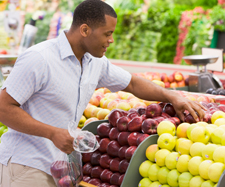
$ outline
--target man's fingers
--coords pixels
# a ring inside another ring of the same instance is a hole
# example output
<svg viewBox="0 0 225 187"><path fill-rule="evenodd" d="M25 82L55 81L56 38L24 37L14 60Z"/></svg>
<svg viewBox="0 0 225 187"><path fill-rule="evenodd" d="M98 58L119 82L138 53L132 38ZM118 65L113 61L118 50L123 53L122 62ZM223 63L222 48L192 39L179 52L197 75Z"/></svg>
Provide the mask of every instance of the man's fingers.
<svg viewBox="0 0 225 187"><path fill-rule="evenodd" d="M183 112L179 112L181 111L177 112L176 113L180 119L180 120L184 122L185 117Z"/></svg>

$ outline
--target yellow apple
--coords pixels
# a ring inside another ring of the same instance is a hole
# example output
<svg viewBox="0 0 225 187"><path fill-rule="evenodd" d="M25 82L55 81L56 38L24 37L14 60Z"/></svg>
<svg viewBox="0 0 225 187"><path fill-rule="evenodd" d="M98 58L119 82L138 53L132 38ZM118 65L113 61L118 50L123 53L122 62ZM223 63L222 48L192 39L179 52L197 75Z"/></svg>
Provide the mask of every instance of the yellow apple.
<svg viewBox="0 0 225 187"><path fill-rule="evenodd" d="M180 174L178 179L179 187L189 187L190 180L191 180L193 176L188 172L184 172Z"/></svg>
<svg viewBox="0 0 225 187"><path fill-rule="evenodd" d="M90 117L92 118L87 119L84 124L84 126L91 122L96 121L100 120L99 119L95 117Z"/></svg>
<svg viewBox="0 0 225 187"><path fill-rule="evenodd" d="M146 150L145 154L148 159L152 162L155 162L155 154L159 149L158 144L153 144L149 146Z"/></svg>
<svg viewBox="0 0 225 187"><path fill-rule="evenodd" d="M165 160L165 165L168 169L173 170L171 169L176 169L176 165L178 160L180 156L181 155L177 152L170 152L172 153L168 154Z"/></svg>
<svg viewBox="0 0 225 187"><path fill-rule="evenodd" d="M158 187L162 185L157 181L153 182L148 186L151 187Z"/></svg>
<svg viewBox="0 0 225 187"><path fill-rule="evenodd" d="M177 171L177 169L174 169L170 171L167 176L167 183L172 187L178 187L179 183L178 185L178 179L180 175L180 172Z"/></svg>
<svg viewBox="0 0 225 187"><path fill-rule="evenodd" d="M161 167L164 166L165 166L165 159L167 155L171 153L169 150L165 149L162 149L158 150L155 154L155 161L157 165Z"/></svg>
<svg viewBox="0 0 225 187"><path fill-rule="evenodd" d="M208 175L210 180L216 183L218 182L221 176L222 175L225 168L223 163L217 162L215 163L214 163L209 167L208 171Z"/></svg>
<svg viewBox="0 0 225 187"><path fill-rule="evenodd" d="M195 156L191 158L188 163L188 168L189 172L193 175L199 175L199 166L200 164L203 160L204 159L200 156Z"/></svg>
<svg viewBox="0 0 225 187"><path fill-rule="evenodd" d="M136 103L133 105L133 108L137 108L142 107L146 108L147 107L145 103L144 102L140 102L140 101Z"/></svg>
<svg viewBox="0 0 225 187"><path fill-rule="evenodd" d="M97 118L100 120L103 120L110 112L110 110L108 109L102 109L100 110L99 110L97 114Z"/></svg>
<svg viewBox="0 0 225 187"><path fill-rule="evenodd" d="M117 93L113 93L109 92L111 93L106 93L105 96L105 98L109 99L114 100L120 97L119 96Z"/></svg>
<svg viewBox="0 0 225 187"><path fill-rule="evenodd" d="M215 187L217 187L217 183L218 184L217 182L214 186Z"/></svg>
<svg viewBox="0 0 225 187"><path fill-rule="evenodd" d="M222 111L217 111L213 113L211 117L211 121L213 125L215 121L220 118L225 118L225 113Z"/></svg>
<svg viewBox="0 0 225 187"><path fill-rule="evenodd" d="M217 147L214 151L213 155L213 159L215 162L219 162L224 163L225 155L225 146L221 146Z"/></svg>
<svg viewBox="0 0 225 187"><path fill-rule="evenodd" d="M192 130L196 127L198 127L198 125L193 123L193 124L190 125L187 129L187 135L188 139L190 139L190 135Z"/></svg>
<svg viewBox="0 0 225 187"><path fill-rule="evenodd" d="M79 121L78 127L81 128L83 127L86 120L85 116L83 114L81 118Z"/></svg>
<svg viewBox="0 0 225 187"><path fill-rule="evenodd" d="M145 160L144 163L143 161L139 167L139 172L142 177L148 177L148 171L150 167L150 166L154 163L148 160Z"/></svg>
<svg viewBox="0 0 225 187"><path fill-rule="evenodd" d="M218 118L214 123L214 125L221 126L221 125L225 125L225 118Z"/></svg>
<svg viewBox="0 0 225 187"><path fill-rule="evenodd" d="M103 107L103 103L109 99L105 97L103 97L100 101L99 107L100 106L102 109Z"/></svg>
<svg viewBox="0 0 225 187"><path fill-rule="evenodd" d="M102 106L100 103L100 107L104 109L107 109L109 103L113 101L112 99L106 98L107 99L103 101Z"/></svg>
<svg viewBox="0 0 225 187"><path fill-rule="evenodd" d="M138 186L139 187L150 187L148 186L152 183L149 178L144 178L140 180Z"/></svg>
<svg viewBox="0 0 225 187"><path fill-rule="evenodd" d="M218 146L218 145L210 143L208 144L203 148L202 153L202 158L205 160L213 160L213 154L215 150Z"/></svg>
<svg viewBox="0 0 225 187"><path fill-rule="evenodd" d="M203 126L204 127L208 126L208 123L206 122L201 121L196 123L198 126Z"/></svg>
<svg viewBox="0 0 225 187"><path fill-rule="evenodd" d="M190 147L192 146L193 142L191 140L187 139L182 141L181 141L178 146L179 147L177 147L179 154L183 155L181 154L189 154L190 152Z"/></svg>
<svg viewBox="0 0 225 187"><path fill-rule="evenodd" d="M199 166L199 175L204 179L208 180L209 179L208 172L209 167L214 163L212 160L205 160L201 162Z"/></svg>
<svg viewBox="0 0 225 187"><path fill-rule="evenodd" d="M152 80L152 83L153 81L156 85L157 84L162 87L165 88L165 83L161 81L157 80Z"/></svg>
<svg viewBox="0 0 225 187"><path fill-rule="evenodd" d="M206 145L204 143L200 142L196 142L192 144L190 148L190 154L192 157L197 156L202 156L202 151L203 149Z"/></svg>
<svg viewBox="0 0 225 187"><path fill-rule="evenodd" d="M131 109L131 107L128 102L122 101L118 103L116 107L117 109L121 109L127 111Z"/></svg>
<svg viewBox="0 0 225 187"><path fill-rule="evenodd" d="M164 167L166 166L162 167L159 169L157 174L158 180L161 184L166 184L167 182L167 177L170 170L166 167Z"/></svg>
<svg viewBox="0 0 225 187"><path fill-rule="evenodd" d="M211 134L211 139L212 143L217 144L221 144L221 140L222 136L225 132L225 130L222 128L219 127L215 128Z"/></svg>
<svg viewBox="0 0 225 187"><path fill-rule="evenodd" d="M159 148L163 149L167 149L171 151L174 149L176 142L174 136L169 133L164 133L160 135L157 141L157 143L159 147Z"/></svg>
<svg viewBox="0 0 225 187"><path fill-rule="evenodd" d="M187 128L191 125L188 123L181 123L177 128L176 134L178 138L187 138Z"/></svg>
<svg viewBox="0 0 225 187"><path fill-rule="evenodd" d="M225 134L224 132L221 138L221 145L225 146Z"/></svg>
<svg viewBox="0 0 225 187"><path fill-rule="evenodd" d="M157 164L152 164L149 169L148 172L148 176L151 181L157 181L158 179L158 178L157 174L160 168Z"/></svg>
<svg viewBox="0 0 225 187"><path fill-rule="evenodd" d="M178 151L178 147L181 141L185 140L189 140L186 138L180 138L176 140L175 151L179 152Z"/></svg>
<svg viewBox="0 0 225 187"><path fill-rule="evenodd" d="M211 180L207 180L203 182L201 186L202 187L213 187L215 185Z"/></svg>
<svg viewBox="0 0 225 187"><path fill-rule="evenodd" d="M200 187L203 182L204 182L204 179L199 176L193 176L195 177L191 178L189 185L189 187Z"/></svg>
<svg viewBox="0 0 225 187"><path fill-rule="evenodd" d="M162 121L158 124L157 129L157 133L159 136L164 133L169 133L174 136L176 131L176 127L175 126L172 122L168 121Z"/></svg>
<svg viewBox="0 0 225 187"><path fill-rule="evenodd" d="M221 128L225 130L225 125L220 125L219 128ZM220 119L222 119L221 117Z"/></svg>
<svg viewBox="0 0 225 187"><path fill-rule="evenodd" d="M111 110L115 109L118 103L118 101L114 100L113 100L109 102L107 106L107 109Z"/></svg>
<svg viewBox="0 0 225 187"><path fill-rule="evenodd" d="M103 108L98 107L94 108L91 112L91 117L97 117L97 113Z"/></svg>
<svg viewBox="0 0 225 187"><path fill-rule="evenodd" d="M90 104L85 108L84 112L84 116L87 118L90 118L91 116L92 110L96 108L96 106Z"/></svg>
<svg viewBox="0 0 225 187"><path fill-rule="evenodd" d="M197 126L199 127L194 127L196 128L192 129L190 136L190 139L194 142L201 142L206 144L206 142L207 144L210 138L210 134L208 130L205 127L201 126Z"/></svg>
<svg viewBox="0 0 225 187"><path fill-rule="evenodd" d="M191 156L189 155L183 154L185 155L181 155L178 160L177 163L176 167L177 169L180 173L185 172L189 171L188 170L188 163L191 158Z"/></svg>

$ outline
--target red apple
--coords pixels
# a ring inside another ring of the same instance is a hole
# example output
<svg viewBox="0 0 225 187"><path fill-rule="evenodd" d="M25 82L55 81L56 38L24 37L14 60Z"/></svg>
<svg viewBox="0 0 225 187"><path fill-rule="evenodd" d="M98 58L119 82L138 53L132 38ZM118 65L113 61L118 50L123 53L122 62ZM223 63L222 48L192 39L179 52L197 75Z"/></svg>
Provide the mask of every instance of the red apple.
<svg viewBox="0 0 225 187"><path fill-rule="evenodd" d="M165 88L170 88L171 86L170 87L170 82L164 82L165 86Z"/></svg>
<svg viewBox="0 0 225 187"><path fill-rule="evenodd" d="M128 137L127 140L128 138L128 144L131 146L137 146L137 139L140 135L141 133L136 132L132 132Z"/></svg>
<svg viewBox="0 0 225 187"><path fill-rule="evenodd" d="M168 114L164 112L163 111L161 116L165 118L169 118L172 117Z"/></svg>
<svg viewBox="0 0 225 187"><path fill-rule="evenodd" d="M176 127L176 121L171 117L172 118L167 118L162 121L168 121L172 122Z"/></svg>
<svg viewBox="0 0 225 187"><path fill-rule="evenodd" d="M119 181L120 173L116 172L117 173L113 173L110 179L110 184L115 185L119 185Z"/></svg>
<svg viewBox="0 0 225 187"><path fill-rule="evenodd" d="M99 165L99 163L101 155L100 151L97 150L92 154L91 159L90 161L93 166L98 165Z"/></svg>
<svg viewBox="0 0 225 187"><path fill-rule="evenodd" d="M121 146L120 145L116 140L112 140L108 145L107 150L108 155L109 155L113 157L117 157L118 155L118 151Z"/></svg>
<svg viewBox="0 0 225 187"><path fill-rule="evenodd" d="M112 160L112 156L111 158L108 154L103 154L102 156L101 154L100 161L99 162L101 167L106 169L109 168L110 162Z"/></svg>
<svg viewBox="0 0 225 187"><path fill-rule="evenodd" d="M121 146L128 145L128 137L130 134L130 132L126 132L124 131L125 132L120 132L118 135L117 142L118 140L118 142Z"/></svg>
<svg viewBox="0 0 225 187"><path fill-rule="evenodd" d="M145 114L146 110L146 108L144 107L141 107L137 108L137 113L138 111L139 115L141 115Z"/></svg>
<svg viewBox="0 0 225 187"><path fill-rule="evenodd" d="M92 184L96 186L99 186L101 184L101 180L97 178L94 178L92 179L87 183Z"/></svg>
<svg viewBox="0 0 225 187"><path fill-rule="evenodd" d="M147 119L146 114L143 114L142 116L141 114L142 122L146 119Z"/></svg>
<svg viewBox="0 0 225 187"><path fill-rule="evenodd" d="M112 172L118 172L119 170L119 168L120 158L116 157L118 158L114 158L110 161L109 168Z"/></svg>
<svg viewBox="0 0 225 187"><path fill-rule="evenodd" d="M122 183L123 179L125 175L126 174L122 174L119 178L119 187Z"/></svg>
<svg viewBox="0 0 225 187"><path fill-rule="evenodd" d="M135 117L132 119L131 120L128 124L128 131L133 132L137 132L141 131L142 119L142 117Z"/></svg>
<svg viewBox="0 0 225 187"><path fill-rule="evenodd" d="M146 109L146 116L147 118L151 118L159 116L161 116L162 112L162 109L160 105L156 103L155 103L148 105Z"/></svg>
<svg viewBox="0 0 225 187"><path fill-rule="evenodd" d="M108 183L103 183L98 186L99 187L110 187L110 184Z"/></svg>
<svg viewBox="0 0 225 187"><path fill-rule="evenodd" d="M225 105L224 104L220 104L219 106L218 104L218 108L222 111L225 112Z"/></svg>
<svg viewBox="0 0 225 187"><path fill-rule="evenodd" d="M91 177L86 175L84 175L82 180L87 183L91 180Z"/></svg>
<svg viewBox="0 0 225 187"><path fill-rule="evenodd" d="M137 111L137 109L136 108L132 108L128 111L128 115L130 113L136 113Z"/></svg>
<svg viewBox="0 0 225 187"><path fill-rule="evenodd" d="M89 162L90 162L92 154L94 153L92 152L88 153L82 153L82 162L86 163Z"/></svg>
<svg viewBox="0 0 225 187"><path fill-rule="evenodd" d="M208 112L205 112L205 115L203 121L207 122L207 123L211 124L211 120L212 114Z"/></svg>
<svg viewBox="0 0 225 187"><path fill-rule="evenodd" d="M166 103L162 102L158 103L162 109L163 109Z"/></svg>
<svg viewBox="0 0 225 187"><path fill-rule="evenodd" d="M149 135L153 134L156 134L157 132L157 128L158 124L157 121L153 120L155 119L147 118L149 119L144 120L142 124L142 132L146 134L151 134Z"/></svg>
<svg viewBox="0 0 225 187"><path fill-rule="evenodd" d="M95 135L95 137L98 142L99 143L101 139L99 135Z"/></svg>
<svg viewBox="0 0 225 187"><path fill-rule="evenodd" d="M128 129L128 124L130 120L127 116L124 116L120 117L117 121L117 129L120 131L127 131Z"/></svg>
<svg viewBox="0 0 225 187"><path fill-rule="evenodd" d="M106 182L109 183L110 181L111 175L112 177L113 172L108 169L104 169L100 176L100 178L102 182Z"/></svg>
<svg viewBox="0 0 225 187"><path fill-rule="evenodd" d="M131 120L135 117L139 117L140 116L138 112L132 112L128 114L127 117Z"/></svg>
<svg viewBox="0 0 225 187"><path fill-rule="evenodd" d="M97 130L97 134L102 138L110 136L109 135L110 129L111 131L112 125L110 123L104 122L105 123L100 123L102 124L98 125Z"/></svg>
<svg viewBox="0 0 225 187"><path fill-rule="evenodd" d="M126 149L125 154L125 158L129 161L134 153L137 147L138 146L130 146L130 147Z"/></svg>
<svg viewBox="0 0 225 187"><path fill-rule="evenodd" d="M161 81L166 82L168 82L168 80L169 82L168 77L166 73L161 73L160 75Z"/></svg>
<svg viewBox="0 0 225 187"><path fill-rule="evenodd" d="M123 116L124 115L120 112L122 111L118 109L114 109L109 113L108 118L109 121L112 126L116 127L117 124L116 123L119 118Z"/></svg>
<svg viewBox="0 0 225 187"><path fill-rule="evenodd" d="M107 148L109 143L110 143L110 139L108 138L102 138L99 143L100 146L98 150L103 153L106 153Z"/></svg>
<svg viewBox="0 0 225 187"><path fill-rule="evenodd" d="M208 108L215 107L213 108L218 108L218 104L214 103L208 103L207 106Z"/></svg>
<svg viewBox="0 0 225 187"><path fill-rule="evenodd" d="M174 117L176 113L176 111L174 109L173 105L170 103L168 103L164 106L163 111L165 113L166 113L172 117Z"/></svg>
<svg viewBox="0 0 225 187"><path fill-rule="evenodd" d="M196 121L190 113L189 114L185 116L184 121L191 124L194 123L196 123Z"/></svg>
<svg viewBox="0 0 225 187"><path fill-rule="evenodd" d="M120 161L119 166L119 171L121 174L125 173L129 164L129 161L125 159L124 159Z"/></svg>
<svg viewBox="0 0 225 187"><path fill-rule="evenodd" d="M172 118L175 122L175 126L177 127L181 122L179 118L177 117L171 117L171 120Z"/></svg>
<svg viewBox="0 0 225 187"><path fill-rule="evenodd" d="M126 149L130 146L123 146L119 149L118 153L118 157L121 159L125 159L125 153Z"/></svg>
<svg viewBox="0 0 225 187"><path fill-rule="evenodd" d="M119 132L117 128L118 127L115 127L111 128L111 129L109 133L109 136L110 140L116 140L118 136Z"/></svg>
<svg viewBox="0 0 225 187"><path fill-rule="evenodd" d="M83 174L86 175L90 175L91 173L92 167L91 163L87 162L89 163L84 164L83 167Z"/></svg>
<svg viewBox="0 0 225 187"><path fill-rule="evenodd" d="M137 139L137 145L138 145L144 140L148 137L149 137L149 134L140 134L140 135Z"/></svg>
<svg viewBox="0 0 225 187"><path fill-rule="evenodd" d="M102 174L103 168L100 166L96 166L92 168L91 173L91 177L94 178L100 178L101 172Z"/></svg>
<svg viewBox="0 0 225 187"><path fill-rule="evenodd" d="M72 177L68 175L67 175L63 177L58 181L59 186L62 187L72 187L75 185L73 185L75 182L76 181L75 178Z"/></svg>
<svg viewBox="0 0 225 187"><path fill-rule="evenodd" d="M158 122L156 123L159 123L165 119L164 117L160 116L156 117L151 118L155 120L156 121Z"/></svg>
<svg viewBox="0 0 225 187"><path fill-rule="evenodd" d="M68 173L68 162L66 161L60 160L56 160L58 161L53 162L51 165L50 169L51 173L54 178L61 178L67 175Z"/></svg>

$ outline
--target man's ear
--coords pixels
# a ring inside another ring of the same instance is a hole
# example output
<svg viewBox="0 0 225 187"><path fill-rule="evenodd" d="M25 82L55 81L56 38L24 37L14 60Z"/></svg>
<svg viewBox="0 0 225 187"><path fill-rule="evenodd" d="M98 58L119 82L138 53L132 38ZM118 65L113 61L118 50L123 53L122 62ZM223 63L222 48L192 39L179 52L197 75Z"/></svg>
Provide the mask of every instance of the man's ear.
<svg viewBox="0 0 225 187"><path fill-rule="evenodd" d="M82 24L80 27L80 32L83 37L87 37L90 33L91 32L91 28L86 24Z"/></svg>

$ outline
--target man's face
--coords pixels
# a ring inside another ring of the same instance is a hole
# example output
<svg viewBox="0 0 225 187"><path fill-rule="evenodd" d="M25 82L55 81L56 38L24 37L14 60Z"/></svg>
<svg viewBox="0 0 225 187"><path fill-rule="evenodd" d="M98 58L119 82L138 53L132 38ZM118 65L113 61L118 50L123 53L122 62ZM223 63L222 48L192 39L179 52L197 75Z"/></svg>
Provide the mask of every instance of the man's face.
<svg viewBox="0 0 225 187"><path fill-rule="evenodd" d="M94 29L91 29L91 33L88 37L85 43L87 50L92 56L99 57L99 58L103 56L105 53L110 44L114 42L113 37L112 35L115 29L117 21L117 19L113 17L106 15L105 14L106 24L98 27Z"/></svg>

